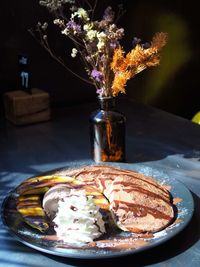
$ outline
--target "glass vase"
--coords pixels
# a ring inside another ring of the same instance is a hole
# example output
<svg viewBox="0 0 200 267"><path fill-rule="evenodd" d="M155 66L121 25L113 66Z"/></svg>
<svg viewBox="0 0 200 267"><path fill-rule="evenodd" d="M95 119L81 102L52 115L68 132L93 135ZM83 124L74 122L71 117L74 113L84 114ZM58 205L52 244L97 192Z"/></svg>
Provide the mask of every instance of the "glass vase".
<svg viewBox="0 0 200 267"><path fill-rule="evenodd" d="M99 97L99 109L92 113L90 117L90 132L91 150L92 156L95 162L121 162L125 161L125 116L116 110L116 97Z"/></svg>

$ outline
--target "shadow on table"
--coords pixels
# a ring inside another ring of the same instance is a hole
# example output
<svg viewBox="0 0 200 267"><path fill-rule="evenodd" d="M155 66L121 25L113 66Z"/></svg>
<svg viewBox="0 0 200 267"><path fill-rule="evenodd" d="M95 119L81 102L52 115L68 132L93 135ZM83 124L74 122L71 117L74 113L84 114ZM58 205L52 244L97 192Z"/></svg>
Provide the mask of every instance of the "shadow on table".
<svg viewBox="0 0 200 267"><path fill-rule="evenodd" d="M124 266L129 267L129 266L140 267L147 265L155 264L159 263L162 264L162 262L167 261L177 256L187 250L191 248L200 238L200 216L199 218L200 210L200 199L197 195L193 194L195 205L195 211L191 221L188 225L183 231L173 238L165 243L159 246L154 248L137 254L126 256L114 258L93 260L89 260L62 258L56 256L46 255L50 258L55 261L79 267L84 266L91 267L95 266L96 267L109 266L109 267L113 266L118 267ZM187 254L188 261L192 259L193 255L192 250L187 252L190 254Z"/></svg>

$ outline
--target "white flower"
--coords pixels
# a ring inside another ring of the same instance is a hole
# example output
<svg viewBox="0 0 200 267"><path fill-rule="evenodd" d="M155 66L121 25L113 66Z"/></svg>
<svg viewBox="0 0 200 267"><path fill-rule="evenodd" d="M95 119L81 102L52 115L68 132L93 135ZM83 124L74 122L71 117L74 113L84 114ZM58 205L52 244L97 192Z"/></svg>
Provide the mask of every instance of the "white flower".
<svg viewBox="0 0 200 267"><path fill-rule="evenodd" d="M62 5L66 4L66 3L70 4L74 4L75 2L75 0L43 0L39 1L40 5L45 6L51 11L49 12L53 12L57 10L62 7Z"/></svg>
<svg viewBox="0 0 200 267"><path fill-rule="evenodd" d="M62 32L61 30L61 33L67 36L69 35L69 31L66 27Z"/></svg>
<svg viewBox="0 0 200 267"><path fill-rule="evenodd" d="M106 45L104 41L99 41L97 45L98 50L101 51L105 48Z"/></svg>
<svg viewBox="0 0 200 267"><path fill-rule="evenodd" d="M64 25L64 21L60 19L56 19L52 22L56 25Z"/></svg>
<svg viewBox="0 0 200 267"><path fill-rule="evenodd" d="M87 38L89 41L93 41L95 37L96 39L98 32L95 30L89 30L86 34Z"/></svg>
<svg viewBox="0 0 200 267"><path fill-rule="evenodd" d="M86 23L88 24L84 24L83 29L83 30L88 31L92 29L93 27L93 23Z"/></svg>
<svg viewBox="0 0 200 267"><path fill-rule="evenodd" d="M75 58L77 54L78 50L75 48L73 48L71 54L72 57Z"/></svg>
<svg viewBox="0 0 200 267"><path fill-rule="evenodd" d="M43 25L41 27L44 31L47 30L48 24L46 21L44 24L43 22Z"/></svg>
<svg viewBox="0 0 200 267"><path fill-rule="evenodd" d="M85 21L89 21L89 17L87 11L86 10L82 8L78 8L78 10L71 15L71 19L75 19L73 18L77 16L79 18L83 19Z"/></svg>
<svg viewBox="0 0 200 267"><path fill-rule="evenodd" d="M97 38L100 40L98 41L102 41L106 39L106 34L103 32L99 32L101 33L97 33Z"/></svg>
<svg viewBox="0 0 200 267"><path fill-rule="evenodd" d="M101 33L97 33L98 42L97 47L99 51L102 51L106 45L106 34L103 32L99 32Z"/></svg>
<svg viewBox="0 0 200 267"><path fill-rule="evenodd" d="M101 51L104 49L105 45L105 43L101 41L99 41L97 45L98 50Z"/></svg>

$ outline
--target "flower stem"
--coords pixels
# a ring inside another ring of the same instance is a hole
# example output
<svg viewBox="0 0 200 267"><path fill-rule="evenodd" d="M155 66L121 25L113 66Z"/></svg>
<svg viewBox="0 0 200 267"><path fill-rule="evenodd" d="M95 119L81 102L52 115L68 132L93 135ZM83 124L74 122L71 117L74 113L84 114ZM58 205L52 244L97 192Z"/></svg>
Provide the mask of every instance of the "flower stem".
<svg viewBox="0 0 200 267"><path fill-rule="evenodd" d="M93 82L89 81L89 80L84 78L73 71L64 63L62 59L58 58L52 51L49 46L48 43L43 41L41 36L40 35L40 40L38 40L38 39L35 35L31 29L28 30L29 32L39 44L43 46L45 49L50 55L50 56L60 64L68 71L72 74L80 79L85 82L89 84L92 84L93 86Z"/></svg>

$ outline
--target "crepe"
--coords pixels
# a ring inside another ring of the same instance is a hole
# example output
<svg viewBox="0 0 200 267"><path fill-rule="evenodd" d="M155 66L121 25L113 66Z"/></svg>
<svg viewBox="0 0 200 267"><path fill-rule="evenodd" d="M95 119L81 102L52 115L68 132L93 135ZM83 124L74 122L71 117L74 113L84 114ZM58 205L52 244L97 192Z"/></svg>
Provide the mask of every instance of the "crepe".
<svg viewBox="0 0 200 267"><path fill-rule="evenodd" d="M104 194L110 204L110 210L117 226L124 231L130 231L135 233L154 232L160 231L169 225L174 220L174 210L170 193L165 186L161 185L153 178L137 172L128 170L125 170L109 166L87 166L85 167L67 170L62 173L68 176L73 176L78 180L86 184L94 187Z"/></svg>

